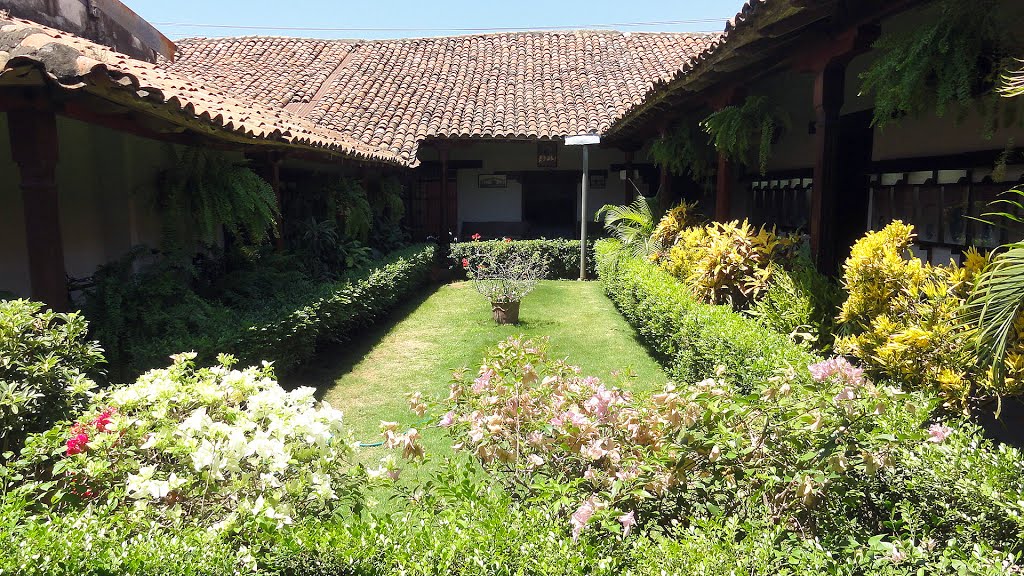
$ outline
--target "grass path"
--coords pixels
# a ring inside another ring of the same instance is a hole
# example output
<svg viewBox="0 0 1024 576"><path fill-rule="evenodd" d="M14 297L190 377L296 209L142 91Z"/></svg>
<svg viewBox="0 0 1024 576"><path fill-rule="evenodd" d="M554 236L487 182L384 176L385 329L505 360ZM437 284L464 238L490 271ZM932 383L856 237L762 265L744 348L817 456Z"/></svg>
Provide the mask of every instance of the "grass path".
<svg viewBox="0 0 1024 576"><path fill-rule="evenodd" d="M621 317L596 282L545 281L523 301L519 326L497 326L491 318L490 305L466 282L444 285L422 299L408 303L389 321L357 337L354 343L323 353L318 363L284 381L285 386L312 386L321 390L324 399L345 412L346 420L359 439L368 442L377 441L381 420L399 421L405 426L417 424L417 418L408 409L405 394L419 390L428 398L446 397L452 371L462 367L476 368L486 350L508 336L523 334L531 337L550 336L552 353L582 367L585 374L610 379L613 372L628 368L638 376L629 386L639 392L662 386L669 379L636 338L633 330ZM447 438L439 431L420 423L428 451L447 453Z"/></svg>

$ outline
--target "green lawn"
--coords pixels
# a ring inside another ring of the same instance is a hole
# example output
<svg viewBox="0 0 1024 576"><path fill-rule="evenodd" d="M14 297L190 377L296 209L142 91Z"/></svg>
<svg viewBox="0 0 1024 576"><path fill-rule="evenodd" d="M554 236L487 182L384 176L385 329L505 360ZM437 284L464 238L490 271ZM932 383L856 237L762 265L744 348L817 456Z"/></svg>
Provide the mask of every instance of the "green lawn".
<svg viewBox="0 0 1024 576"><path fill-rule="evenodd" d="M550 336L552 353L582 367L584 373L609 380L614 372L629 368L637 377L627 385L638 393L662 386L669 379L636 338L633 329L622 319L597 282L545 281L523 301L519 326L498 326L492 321L489 303L467 282L446 285L398 310L391 321L363 333L354 343L323 353L319 363L284 381L287 386L307 385L321 389L324 399L345 412L346 420L359 439L367 443L379 440L379 422L386 419L421 428L428 451L440 456L448 452L448 441L443 432L431 426L438 415L430 415L431 422L423 422L408 409L405 394L419 390L428 398L445 398L452 371L464 367L477 368L485 351L508 336L523 334L533 337ZM378 450L370 450L365 456L372 458Z"/></svg>

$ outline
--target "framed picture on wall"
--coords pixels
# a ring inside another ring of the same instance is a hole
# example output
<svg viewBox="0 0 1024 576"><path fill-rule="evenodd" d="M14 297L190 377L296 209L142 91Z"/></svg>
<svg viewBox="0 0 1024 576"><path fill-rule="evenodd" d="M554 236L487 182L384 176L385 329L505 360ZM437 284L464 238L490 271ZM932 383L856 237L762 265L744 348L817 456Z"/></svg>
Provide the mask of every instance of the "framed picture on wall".
<svg viewBox="0 0 1024 576"><path fill-rule="evenodd" d="M605 189L607 186L607 171L590 171L588 181L589 179L589 187L593 189Z"/></svg>
<svg viewBox="0 0 1024 576"><path fill-rule="evenodd" d="M557 142L553 141L539 141L537 147L537 168L558 168L558 149Z"/></svg>
<svg viewBox="0 0 1024 576"><path fill-rule="evenodd" d="M485 189L503 189L507 188L507 175L501 174L482 174L478 176L478 188Z"/></svg>

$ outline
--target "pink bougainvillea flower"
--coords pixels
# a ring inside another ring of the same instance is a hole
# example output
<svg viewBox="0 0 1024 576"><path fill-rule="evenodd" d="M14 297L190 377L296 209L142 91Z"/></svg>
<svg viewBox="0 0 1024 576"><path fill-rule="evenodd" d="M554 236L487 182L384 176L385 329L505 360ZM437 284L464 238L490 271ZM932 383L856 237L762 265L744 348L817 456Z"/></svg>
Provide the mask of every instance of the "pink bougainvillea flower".
<svg viewBox="0 0 1024 576"><path fill-rule="evenodd" d="M470 267L470 263L468 259L469 258L463 258L462 261L462 266L464 269L468 269Z"/></svg>
<svg viewBox="0 0 1024 576"><path fill-rule="evenodd" d="M823 382L834 377L851 386L860 386L864 384L864 373L862 369L855 367L842 357L836 357L808 366L809 370L814 380L818 382Z"/></svg>
<svg viewBox="0 0 1024 576"><path fill-rule="evenodd" d="M512 242L511 238L507 237L503 238L504 243L505 242L508 243Z"/></svg>
<svg viewBox="0 0 1024 576"><path fill-rule="evenodd" d="M855 399L856 395L855 391L851 387L845 388L839 393L833 399L836 404L839 404L846 401L851 401Z"/></svg>
<svg viewBox="0 0 1024 576"><path fill-rule="evenodd" d="M450 427L454 424L455 420L455 411L449 411L442 417L438 424L439 427L446 428Z"/></svg>
<svg viewBox="0 0 1024 576"><path fill-rule="evenodd" d="M953 429L947 426L937 423L931 425L929 429L929 436L928 441L934 443L942 443L953 431Z"/></svg>
<svg viewBox="0 0 1024 576"><path fill-rule="evenodd" d="M574 541L578 540L580 534L592 517L596 509L594 499L590 498L579 506L579 507L572 515L570 519L570 523L572 527L572 535Z"/></svg>
<svg viewBox="0 0 1024 576"><path fill-rule="evenodd" d="M495 375L494 370L488 369L475 379L472 388L473 393L479 394L485 391L489 385L491 380Z"/></svg>
<svg viewBox="0 0 1024 576"><path fill-rule="evenodd" d="M636 523L635 514L632 510L626 514L619 516L617 520L619 521L623 528L623 538L628 537L633 527Z"/></svg>
<svg viewBox="0 0 1024 576"><path fill-rule="evenodd" d="M474 241L478 241L482 238L481 234L477 233L474 233L471 237L472 240Z"/></svg>

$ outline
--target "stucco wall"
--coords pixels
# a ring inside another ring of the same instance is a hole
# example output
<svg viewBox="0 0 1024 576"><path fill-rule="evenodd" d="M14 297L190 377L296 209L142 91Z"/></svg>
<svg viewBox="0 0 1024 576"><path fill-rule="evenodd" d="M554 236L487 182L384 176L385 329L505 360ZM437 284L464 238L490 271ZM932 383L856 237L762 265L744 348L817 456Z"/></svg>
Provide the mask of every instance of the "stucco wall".
<svg viewBox="0 0 1024 576"><path fill-rule="evenodd" d="M544 171L549 169L537 168L537 143L533 141L514 141L490 142L483 141L452 147L450 154L450 160L482 160L482 169L459 169L457 182L460 229L463 222L519 222L523 219L522 208L523 202L522 183L513 175L509 176L507 189L482 189L478 187L479 175L507 172ZM588 212L592 215L604 205L610 203L622 204L626 184L621 180L618 172L608 172L606 189L592 189L588 190ZM624 163L625 154L617 149L608 149L592 146L590 153L590 170L608 170L613 163ZM582 175L582 150L578 147L568 147L558 143L558 167L550 170L579 171ZM576 184L576 203L575 214L580 214L581 196L581 182ZM422 159L433 159L423 154Z"/></svg>
<svg viewBox="0 0 1024 576"><path fill-rule="evenodd" d="M160 218L155 206L154 194L159 173L168 166L173 156L173 149L170 145L63 118L57 117L60 148L57 173L63 246L67 273L75 278L91 276L98 266L116 259L136 245L158 246L160 241ZM17 168L11 160L9 139L7 135L7 116L0 114L0 288L27 297L30 291L23 211Z"/></svg>

